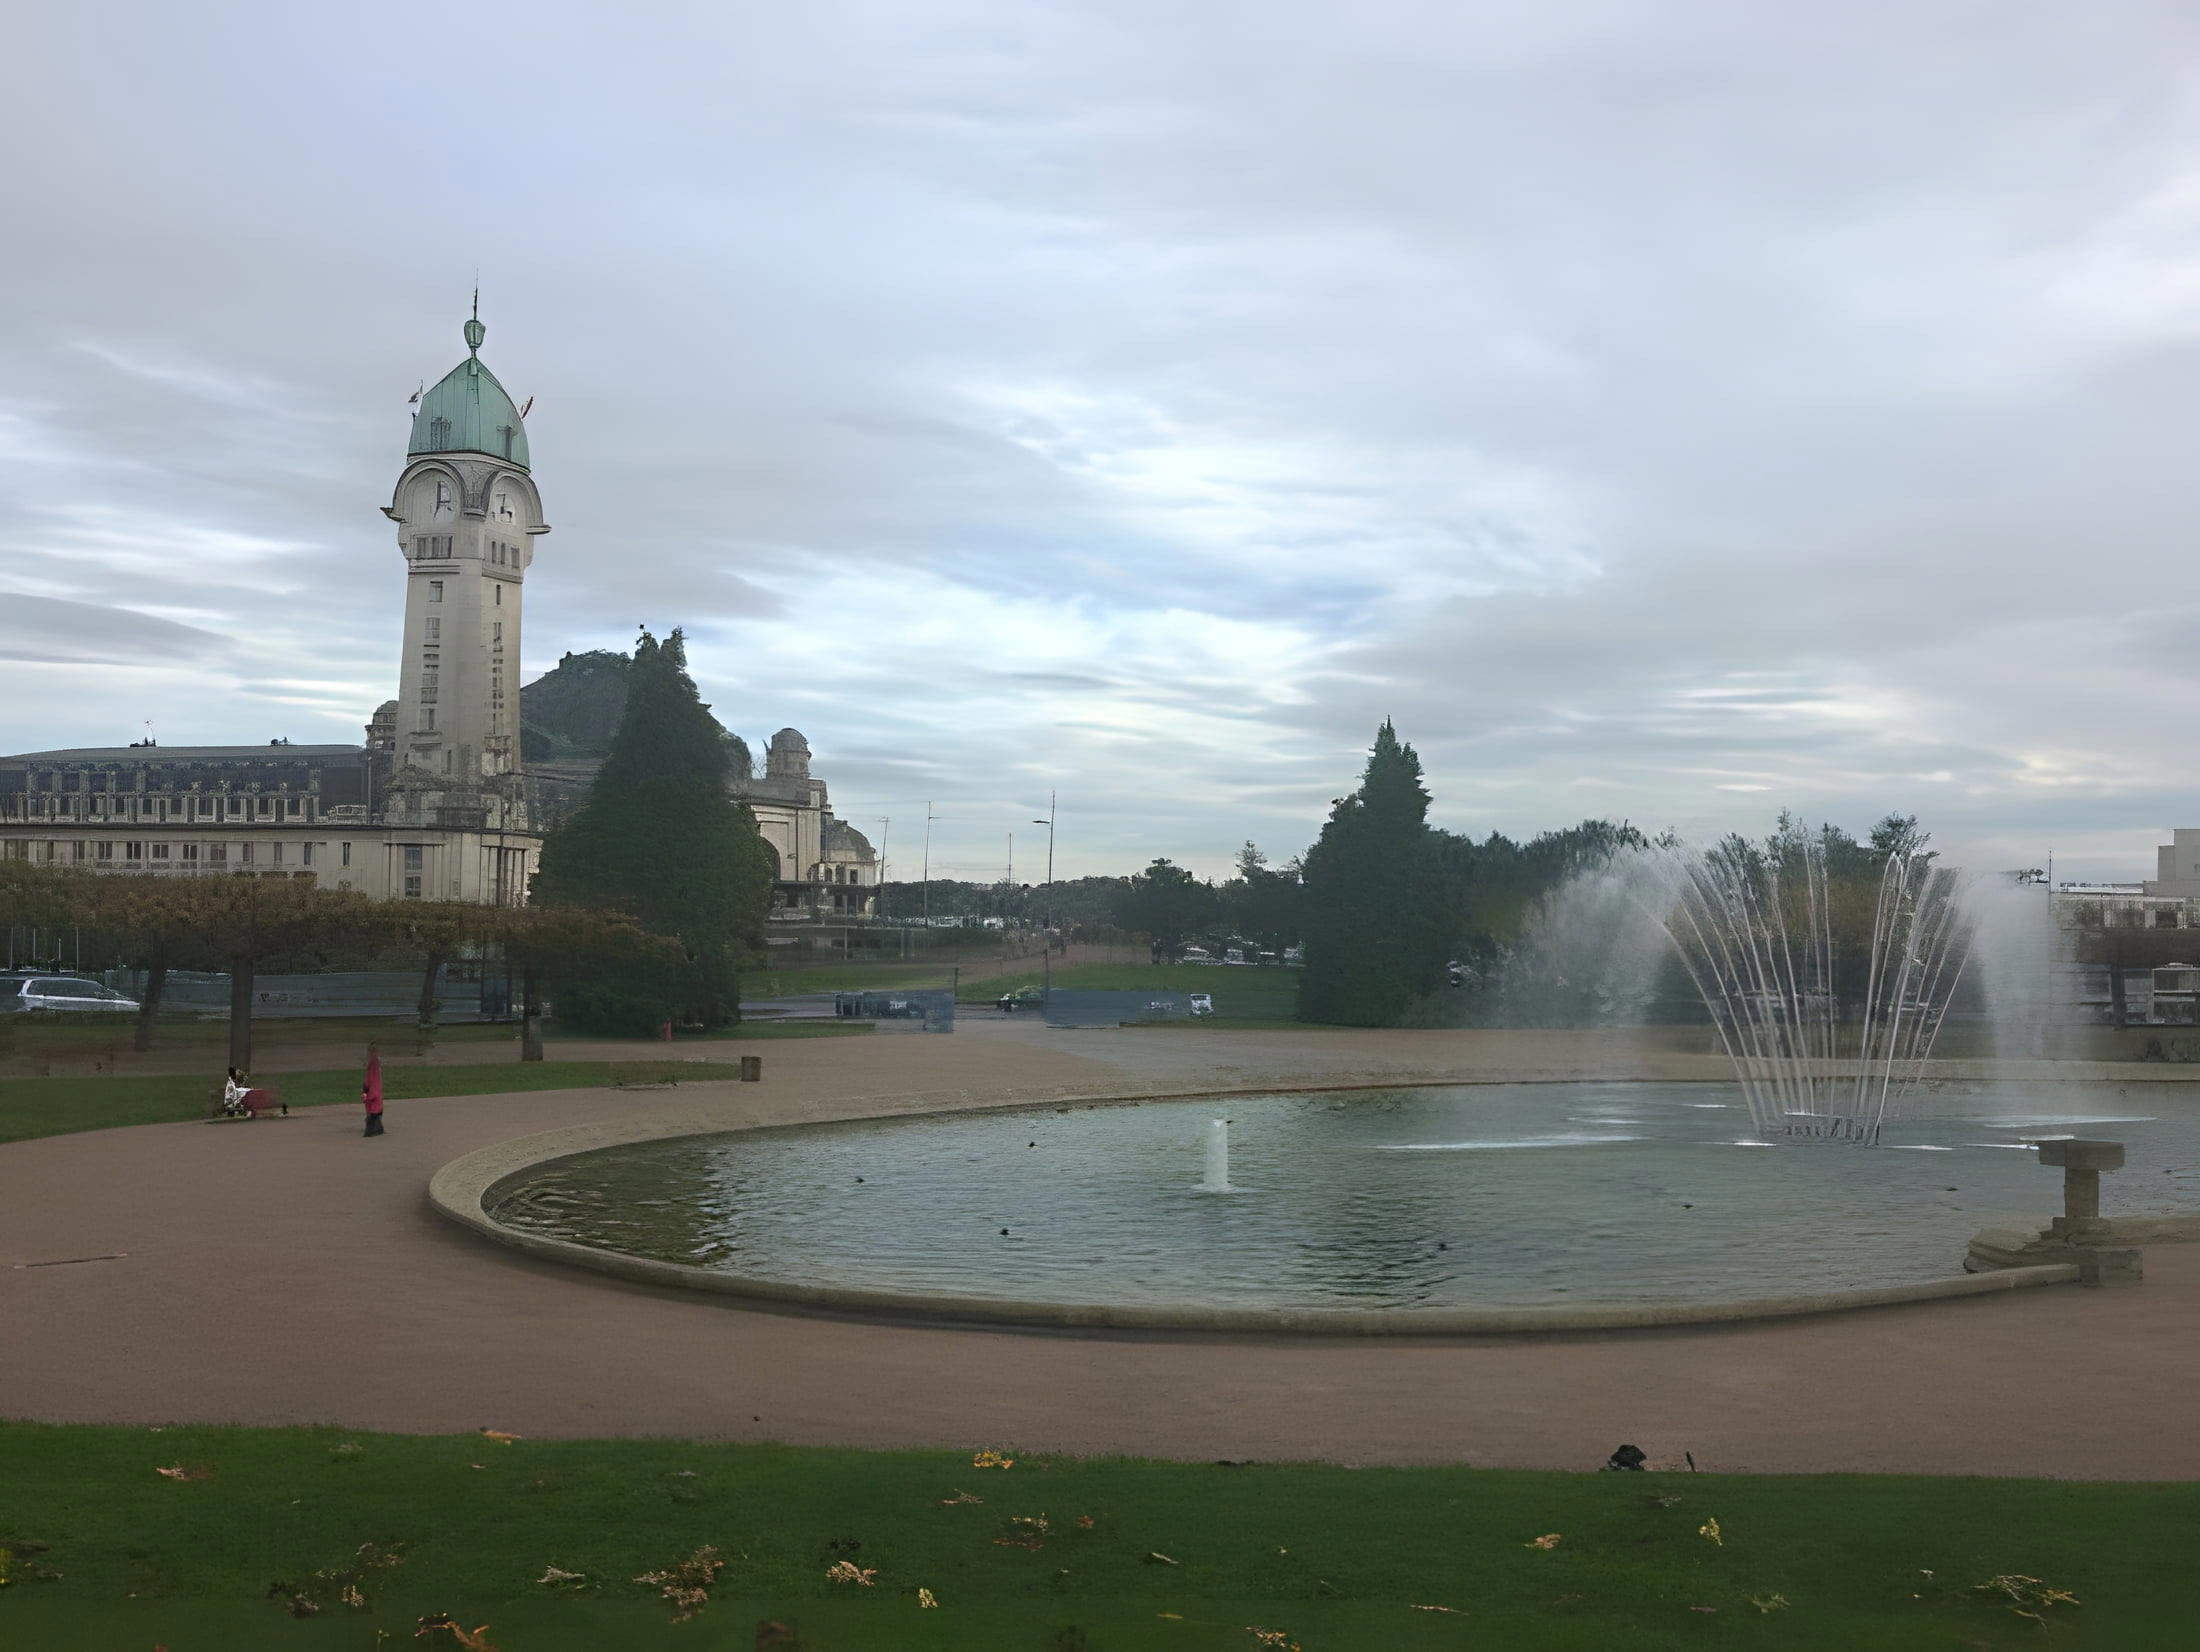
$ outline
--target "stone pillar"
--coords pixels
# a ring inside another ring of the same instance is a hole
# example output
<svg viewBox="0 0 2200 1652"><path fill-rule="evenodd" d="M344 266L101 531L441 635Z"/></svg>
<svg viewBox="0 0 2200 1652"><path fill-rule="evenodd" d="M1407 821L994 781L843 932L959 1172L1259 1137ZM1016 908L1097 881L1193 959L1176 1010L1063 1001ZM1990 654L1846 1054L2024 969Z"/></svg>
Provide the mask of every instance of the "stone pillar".
<svg viewBox="0 0 2200 1652"><path fill-rule="evenodd" d="M2081 1269L2081 1283L2094 1286L2138 1283L2144 1276L2139 1250L2112 1244L2112 1227L2100 1215L2100 1176L2103 1171L2115 1172L2125 1164L2124 1144L2099 1140L2073 1139L2038 1143L2041 1163L2064 1168L2065 1214L2054 1219L2045 1239L2065 1247Z"/></svg>
<svg viewBox="0 0 2200 1652"><path fill-rule="evenodd" d="M2100 1215L2100 1174L2120 1169L2126 1160L2123 1144L2101 1140L2073 1139L2037 1143L2041 1164L2064 1169L2064 1214L2053 1221L2052 1232L2069 1243L2092 1243L2107 1236Z"/></svg>

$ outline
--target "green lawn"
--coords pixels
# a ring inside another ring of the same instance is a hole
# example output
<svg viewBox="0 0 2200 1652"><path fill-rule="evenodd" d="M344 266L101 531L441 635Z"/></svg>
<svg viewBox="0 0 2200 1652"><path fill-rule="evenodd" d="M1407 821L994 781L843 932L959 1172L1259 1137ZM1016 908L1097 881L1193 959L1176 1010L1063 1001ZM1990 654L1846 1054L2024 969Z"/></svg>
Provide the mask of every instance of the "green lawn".
<svg viewBox="0 0 2200 1652"><path fill-rule="evenodd" d="M0 1426L0 1548L14 1554L0 1600L0 1643L47 1649L408 1646L422 1614L449 1613L504 1652L570 1647L902 1649L1259 1649L1258 1628L1312 1652L1439 1648L1654 1652L1661 1648L1922 1649L2085 1647L2131 1652L2191 1645L2192 1586L2185 1571L2200 1487L1901 1477L1613 1475L1031 1458L1018 1452L1010 1469L974 1467L971 1452L870 1453L653 1440L583 1442L380 1436L333 1430ZM679 1626L642 1574L674 1566L707 1544L727 1562L696 1620ZM366 1543L404 1546L400 1561L359 1578L365 1609L348 1611L313 1572L347 1567ZM2018 1575L2077 1596L2028 1620L1988 1580ZM301 1592L324 1610L301 1622L284 1603ZM871 1573L870 1584L827 1579L839 1562ZM764 1619L796 1627L800 1640L770 1639Z"/></svg>
<svg viewBox="0 0 2200 1652"><path fill-rule="evenodd" d="M205 1118L215 1080L189 1075L124 1075L0 1079L0 1142L120 1126ZM673 1081L689 1083L739 1079L739 1063L629 1060L426 1066L385 1065L384 1093L387 1098L489 1094ZM270 1075L267 1080L292 1108L359 1103L362 1068L350 1067Z"/></svg>
<svg viewBox="0 0 2200 1652"><path fill-rule="evenodd" d="M1082 964L1061 966L1052 971L1053 986L1065 989L1206 992L1213 996L1218 1016L1257 1021L1290 1021L1296 1012L1300 970L1278 966L1163 966L1128 964ZM1035 970L962 983L957 994L960 1003L989 1003L1007 992L1043 984L1042 972Z"/></svg>
<svg viewBox="0 0 2200 1652"><path fill-rule="evenodd" d="M876 991L949 986L954 978L953 966L934 964L849 964L808 968L768 970L744 973L740 979L743 1000L756 1000L803 994L852 991Z"/></svg>

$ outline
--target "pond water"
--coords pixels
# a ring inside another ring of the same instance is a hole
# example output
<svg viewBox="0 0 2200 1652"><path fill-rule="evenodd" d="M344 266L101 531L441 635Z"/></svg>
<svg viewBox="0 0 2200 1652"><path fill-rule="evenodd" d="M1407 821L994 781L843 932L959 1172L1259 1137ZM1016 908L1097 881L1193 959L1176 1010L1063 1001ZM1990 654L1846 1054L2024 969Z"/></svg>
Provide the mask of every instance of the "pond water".
<svg viewBox="0 0 2200 1652"><path fill-rule="evenodd" d="M500 1189L490 1213L510 1226L618 1251L776 1281L981 1297L1102 1304L1415 1310L1485 1305L1710 1301L1907 1282L1959 1273L1968 1238L1984 1225L2038 1226L2060 1209L2060 1173L2040 1167L2026 1143L2071 1134L2125 1141L2127 1169L2103 1180L2106 1214L2200 1214L2200 1105L2179 1086L1948 1086L1912 1098L1879 1147L1752 1139L1741 1095L1730 1085L1578 1083L1436 1087L1045 1108L719 1134L608 1149L559 1161ZM1229 1118L1231 1193L1201 1192L1213 1118Z"/></svg>

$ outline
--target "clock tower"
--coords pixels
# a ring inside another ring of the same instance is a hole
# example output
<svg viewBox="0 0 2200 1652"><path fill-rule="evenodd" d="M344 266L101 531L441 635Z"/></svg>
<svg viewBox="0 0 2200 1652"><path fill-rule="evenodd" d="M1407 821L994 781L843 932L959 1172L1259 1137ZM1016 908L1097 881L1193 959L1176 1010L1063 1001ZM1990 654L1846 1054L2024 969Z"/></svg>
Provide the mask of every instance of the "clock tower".
<svg viewBox="0 0 2200 1652"><path fill-rule="evenodd" d="M536 539L548 532L531 472L523 414L478 355L487 331L478 318L478 300L463 332L469 355L419 399L403 468L386 515L394 522L407 576L401 669L390 777L382 811L390 824L468 832L531 834L519 736L519 678L525 581Z"/></svg>

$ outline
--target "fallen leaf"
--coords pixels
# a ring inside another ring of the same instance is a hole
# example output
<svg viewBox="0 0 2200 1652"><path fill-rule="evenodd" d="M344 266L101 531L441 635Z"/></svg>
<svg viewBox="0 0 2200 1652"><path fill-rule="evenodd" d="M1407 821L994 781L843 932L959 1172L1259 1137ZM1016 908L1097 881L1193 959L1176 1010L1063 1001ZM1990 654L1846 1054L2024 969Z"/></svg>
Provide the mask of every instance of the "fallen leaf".
<svg viewBox="0 0 2200 1652"><path fill-rule="evenodd" d="M554 1586L581 1581L586 1574L562 1569L554 1565L546 1566L544 1574L536 1580L539 1585Z"/></svg>
<svg viewBox="0 0 2200 1652"><path fill-rule="evenodd" d="M1550 1533L1534 1539L1523 1545L1529 1547L1541 1550L1549 1550L1555 1548L1562 1540L1562 1534Z"/></svg>
<svg viewBox="0 0 2200 1652"><path fill-rule="evenodd" d="M1412 1604L1409 1609L1453 1615L1466 1615L1458 1609L1443 1605L1429 1604Z"/></svg>
<svg viewBox="0 0 2200 1652"><path fill-rule="evenodd" d="M524 1436L514 1433L484 1428L479 1431L482 1437L508 1445Z"/></svg>
<svg viewBox="0 0 2200 1652"><path fill-rule="evenodd" d="M1039 1552L1043 1547L1042 1541L1035 1537L1003 1537L992 1540L996 1546L1006 1546L1022 1548L1032 1552Z"/></svg>
<svg viewBox="0 0 2200 1652"><path fill-rule="evenodd" d="M1143 1558L1146 1563L1157 1563L1173 1566L1180 1565L1178 1561L1164 1554L1157 1552L1148 1552Z"/></svg>
<svg viewBox="0 0 2200 1652"><path fill-rule="evenodd" d="M1006 1469L1013 1468L1015 1459L992 1449L978 1451L973 1457L972 1464L973 1468L995 1468Z"/></svg>
<svg viewBox="0 0 2200 1652"><path fill-rule="evenodd" d="M176 1465L165 1467L158 1467L154 1470L158 1475L180 1482L196 1481L213 1478L215 1471L210 1465Z"/></svg>
<svg viewBox="0 0 2200 1652"><path fill-rule="evenodd" d="M857 1584L863 1586L875 1586L876 1568L860 1568L848 1561L841 1561L828 1568L825 1575L829 1581Z"/></svg>
<svg viewBox="0 0 2200 1652"><path fill-rule="evenodd" d="M1787 1608L1789 1604L1782 1595L1776 1593L1763 1597L1750 1597L1750 1603L1758 1609L1762 1615Z"/></svg>
<svg viewBox="0 0 2200 1652"><path fill-rule="evenodd" d="M937 1608L939 1604L936 1598L928 1588L920 1587L917 1591L919 1608L930 1609Z"/></svg>
<svg viewBox="0 0 2200 1652"><path fill-rule="evenodd" d="M984 1499L964 1491L959 1490L955 1496L941 1501L941 1506L953 1506L967 1504L982 1504Z"/></svg>
<svg viewBox="0 0 2200 1652"><path fill-rule="evenodd" d="M1183 1621L1182 1615L1170 1612L1163 1612L1156 1615L1160 1618L1173 1621Z"/></svg>
<svg viewBox="0 0 2200 1652"><path fill-rule="evenodd" d="M1080 1528L1089 1529L1093 1528L1095 1524L1094 1518L1088 1515L1081 1515L1077 1517L1076 1523Z"/></svg>
<svg viewBox="0 0 2200 1652"><path fill-rule="evenodd" d="M1717 1517L1710 1517L1699 1529L1699 1534L1717 1546L1723 1547L1723 1536Z"/></svg>
<svg viewBox="0 0 2200 1652"><path fill-rule="evenodd" d="M1695 1605L1687 1608L1693 1612L1705 1614L1715 1614L1718 1609L1712 1606Z"/></svg>

